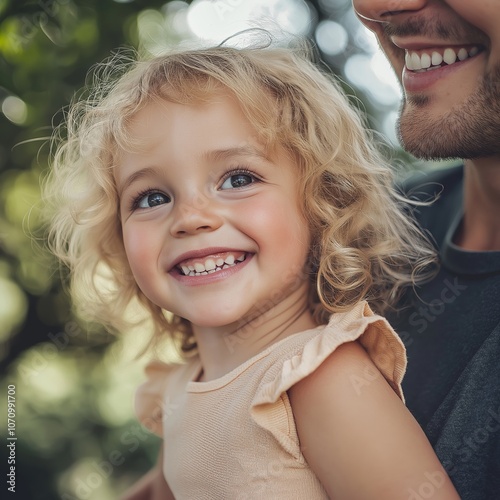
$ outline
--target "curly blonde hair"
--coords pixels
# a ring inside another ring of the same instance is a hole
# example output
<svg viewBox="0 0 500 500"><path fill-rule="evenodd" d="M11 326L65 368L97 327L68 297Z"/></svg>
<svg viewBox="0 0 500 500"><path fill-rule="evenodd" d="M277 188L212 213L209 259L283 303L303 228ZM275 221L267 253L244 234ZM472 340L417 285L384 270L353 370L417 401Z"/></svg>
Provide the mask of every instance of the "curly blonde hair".
<svg viewBox="0 0 500 500"><path fill-rule="evenodd" d="M67 115L65 140L58 140L52 168L43 188L50 221L49 239L51 250L70 269L70 281L74 302L82 314L109 327L119 330L125 327L124 311L135 298L152 314L157 335L166 332L178 340L185 354L196 349L189 322L164 311L145 296L134 281L124 249L119 214L119 201L113 174L120 152L130 144L128 125L135 114L155 98L185 104L209 100L222 89L234 96L265 146L281 145L296 161L303 199L303 211L312 235L310 254L311 274L310 306L318 322L325 322L331 313L346 309L366 298L374 310L381 314L394 304L402 290L429 277L429 265L436 260L432 246L401 207L409 202L394 190L391 168L376 147L358 112L352 107L336 80L312 62L307 48L252 47L241 49L219 46L210 48L179 51L148 60L124 62L116 57L104 66L106 73L89 97L73 104ZM104 289L98 274L106 269L109 286Z"/></svg>

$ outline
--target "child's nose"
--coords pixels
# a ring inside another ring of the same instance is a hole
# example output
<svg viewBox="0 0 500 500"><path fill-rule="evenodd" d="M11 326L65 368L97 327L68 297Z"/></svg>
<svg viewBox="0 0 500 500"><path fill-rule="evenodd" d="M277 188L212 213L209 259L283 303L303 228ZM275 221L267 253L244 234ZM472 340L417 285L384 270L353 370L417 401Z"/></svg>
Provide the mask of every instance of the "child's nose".
<svg viewBox="0 0 500 500"><path fill-rule="evenodd" d="M430 0L353 0L353 6L358 15L364 20L382 22L389 21L391 17L400 13L406 13L412 11L417 11L423 8Z"/></svg>
<svg viewBox="0 0 500 500"><path fill-rule="evenodd" d="M200 198L183 203L178 203L175 208L174 219L170 229L172 236L178 237L204 232L213 231L219 228L222 224L222 218L217 212L213 202L205 198Z"/></svg>

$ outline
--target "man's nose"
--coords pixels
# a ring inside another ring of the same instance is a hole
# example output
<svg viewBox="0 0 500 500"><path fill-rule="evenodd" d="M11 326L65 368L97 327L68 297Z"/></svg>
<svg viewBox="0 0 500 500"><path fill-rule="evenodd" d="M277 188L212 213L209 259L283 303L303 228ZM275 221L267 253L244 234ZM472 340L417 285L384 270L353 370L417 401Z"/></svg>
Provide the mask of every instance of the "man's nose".
<svg viewBox="0 0 500 500"><path fill-rule="evenodd" d="M353 0L353 6L357 14L363 20L381 22L387 22L394 16L401 13L408 13L412 11L417 11L425 7L426 4L434 0Z"/></svg>

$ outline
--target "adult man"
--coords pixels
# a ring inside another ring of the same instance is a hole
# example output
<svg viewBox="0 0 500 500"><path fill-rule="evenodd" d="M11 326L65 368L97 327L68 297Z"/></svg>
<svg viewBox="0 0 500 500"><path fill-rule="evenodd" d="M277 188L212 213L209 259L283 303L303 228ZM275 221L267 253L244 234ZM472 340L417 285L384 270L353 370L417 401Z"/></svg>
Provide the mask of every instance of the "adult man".
<svg viewBox="0 0 500 500"><path fill-rule="evenodd" d="M422 225L431 233L439 248L442 266L438 276L418 292L410 307L391 319L407 346L409 367L404 385L408 406L424 429L462 498L482 500L500 498L500 29L500 3L492 0L353 0L353 4L362 22L376 34L403 87L404 97L399 123L400 134L404 147L416 156L426 159L455 157L464 159L464 166L427 175L411 186L410 195L429 197L441 191L440 199L431 206L420 208L417 215Z"/></svg>

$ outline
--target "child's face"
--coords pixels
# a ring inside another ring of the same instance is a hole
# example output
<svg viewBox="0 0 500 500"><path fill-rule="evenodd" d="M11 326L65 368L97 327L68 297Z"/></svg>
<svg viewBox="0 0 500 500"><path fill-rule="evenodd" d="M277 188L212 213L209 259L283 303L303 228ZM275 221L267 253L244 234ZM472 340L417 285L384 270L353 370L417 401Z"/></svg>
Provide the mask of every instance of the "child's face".
<svg viewBox="0 0 500 500"><path fill-rule="evenodd" d="M306 223L301 214L296 164L280 149L270 157L256 138L256 133L243 114L235 100L218 95L213 103L187 106L168 102L152 102L136 115L130 126L130 135L141 144L141 152L123 152L115 176L120 195L120 208L124 245L131 269L140 288L151 301L198 326L214 327L228 325L283 302L299 287L308 288L307 279L303 272L309 250L310 238Z"/></svg>

